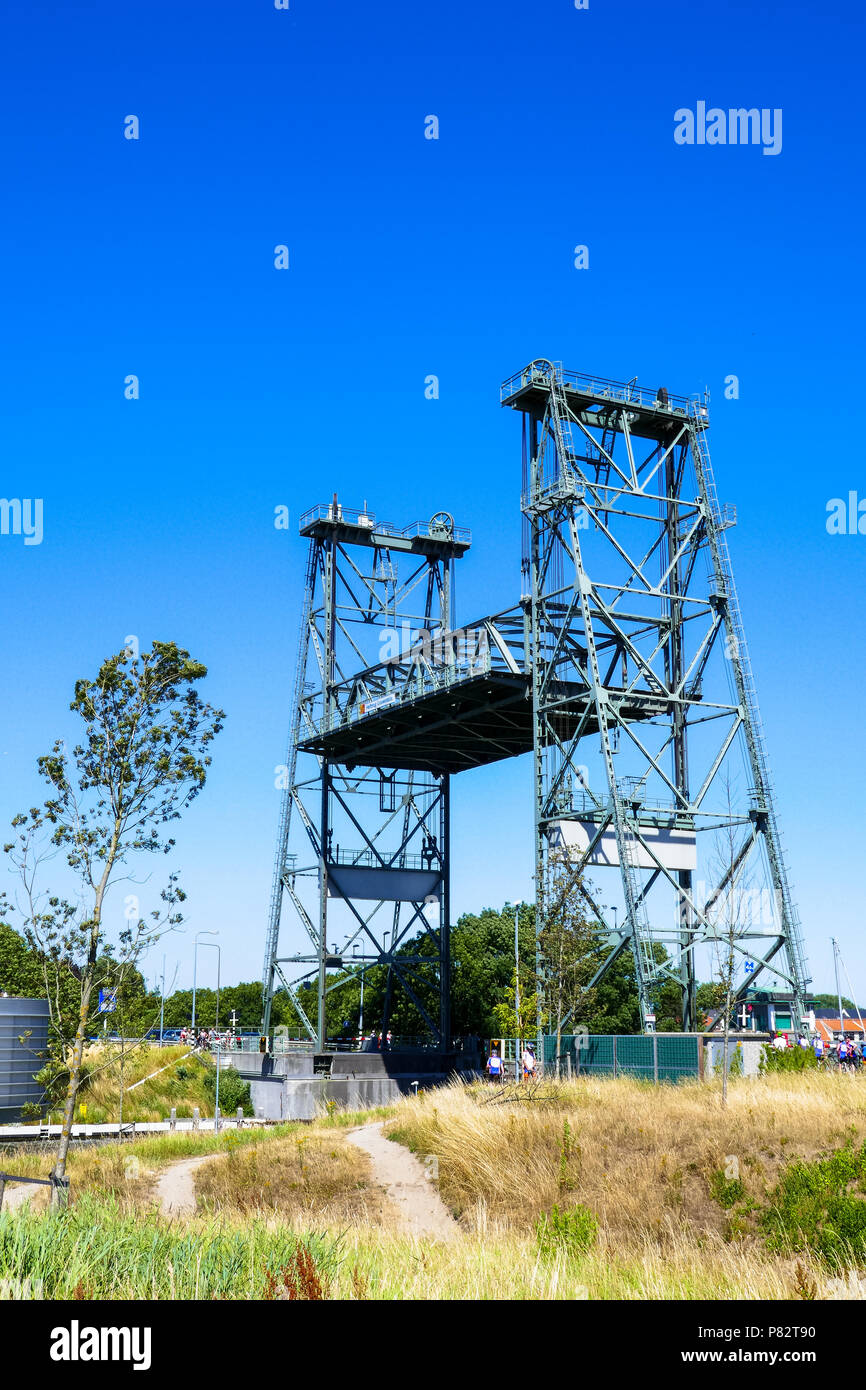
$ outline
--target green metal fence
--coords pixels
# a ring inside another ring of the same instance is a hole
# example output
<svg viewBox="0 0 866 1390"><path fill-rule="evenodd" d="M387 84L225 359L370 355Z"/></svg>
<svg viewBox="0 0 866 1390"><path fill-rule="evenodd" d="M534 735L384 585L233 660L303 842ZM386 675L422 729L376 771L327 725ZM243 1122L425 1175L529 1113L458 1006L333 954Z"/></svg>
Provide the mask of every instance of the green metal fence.
<svg viewBox="0 0 866 1390"><path fill-rule="evenodd" d="M700 1037L691 1034L614 1035L563 1035L561 1039L561 1073L567 1074L570 1066L571 1075L628 1075L653 1081L677 1081L685 1077L699 1077ZM544 1064L548 1075L556 1067L556 1036L544 1036Z"/></svg>

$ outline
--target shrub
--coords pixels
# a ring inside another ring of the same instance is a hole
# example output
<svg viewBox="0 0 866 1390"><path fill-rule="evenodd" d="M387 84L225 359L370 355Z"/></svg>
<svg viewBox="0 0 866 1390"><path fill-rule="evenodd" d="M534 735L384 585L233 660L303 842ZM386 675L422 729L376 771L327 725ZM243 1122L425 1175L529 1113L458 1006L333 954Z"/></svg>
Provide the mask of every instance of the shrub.
<svg viewBox="0 0 866 1390"><path fill-rule="evenodd" d="M598 1230L598 1223L590 1211L578 1203L574 1207L561 1211L555 1204L550 1213L538 1218L535 1229L539 1250L544 1255L551 1255L562 1249L571 1254L582 1252L594 1244Z"/></svg>
<svg viewBox="0 0 866 1390"><path fill-rule="evenodd" d="M773 1192L762 1222L771 1249L784 1252L809 1251L831 1266L839 1267L866 1258L866 1202L862 1194L866 1188L866 1143L856 1152L850 1145L829 1156L813 1162L796 1161L786 1168ZM855 1183L859 1191L851 1190Z"/></svg>
<svg viewBox="0 0 866 1390"><path fill-rule="evenodd" d="M251 1101L249 1083L242 1080L236 1071L230 1068L220 1070L220 1108L223 1115L235 1111L239 1105L243 1110L244 1115L252 1116L254 1111ZM216 1069L214 1068L205 1076L205 1086L209 1095L216 1101Z"/></svg>
<svg viewBox="0 0 866 1390"><path fill-rule="evenodd" d="M723 1209L728 1210L745 1197L745 1190L741 1179L728 1179L723 1170L719 1169L712 1173L710 1180L711 1194Z"/></svg>
<svg viewBox="0 0 866 1390"><path fill-rule="evenodd" d="M812 1048L803 1048L798 1046L781 1051L771 1046L764 1045L758 1071L761 1075L780 1072L802 1072L817 1067L818 1063Z"/></svg>

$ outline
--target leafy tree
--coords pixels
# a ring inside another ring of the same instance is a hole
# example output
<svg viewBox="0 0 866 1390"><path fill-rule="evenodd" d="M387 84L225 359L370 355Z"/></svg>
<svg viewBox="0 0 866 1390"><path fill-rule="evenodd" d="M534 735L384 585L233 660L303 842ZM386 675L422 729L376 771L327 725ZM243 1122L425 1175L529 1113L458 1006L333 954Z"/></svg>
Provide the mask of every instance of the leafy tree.
<svg viewBox="0 0 866 1390"><path fill-rule="evenodd" d="M86 1040L99 989L127 982L128 973L159 934L182 920L178 907L184 896L173 872L161 894L163 905L146 921L132 912L116 943L109 942L104 919L106 894L136 855L170 851L175 844L165 829L202 790L210 763L209 746L222 726L223 713L203 702L196 687L208 672L175 644L154 642L152 651L140 656L130 647L104 661L95 678L78 680L70 708L84 722L81 740L68 755L62 739L37 764L50 790L46 802L14 818L15 837L5 848L19 877L25 940L45 961L49 1003L68 1075L61 1137L53 1173L57 1179L64 1176ZM70 896L41 887L46 865L60 852L74 884ZM71 966L79 981L77 1007L71 1017L59 984Z"/></svg>
<svg viewBox="0 0 866 1390"><path fill-rule="evenodd" d="M534 988L534 973L521 966L519 1000L517 991L518 975L517 967L513 970L508 998L494 1005L492 1012L498 1035L522 1040L533 1037L536 1033L540 1006L539 997ZM546 1016L542 1013L543 1022Z"/></svg>
<svg viewBox="0 0 866 1390"><path fill-rule="evenodd" d="M540 959L549 1022L555 1026L556 1042L556 1073L560 1072L561 1042L564 1021L569 1018L577 1019L593 1007L595 991L589 987L598 965L600 955L597 924L588 918L584 909L579 880L568 860L555 858L552 866L549 904L539 937Z"/></svg>
<svg viewBox="0 0 866 1390"><path fill-rule="evenodd" d="M452 1029L455 1035L469 1035L488 1038L506 1032L497 1020L495 1008L498 1003L514 1004L514 933L515 911L518 916L518 948L521 964L521 993L525 998L535 993L534 977L536 948L534 926L534 908L531 904L505 905L501 911L486 907L480 914L463 914L453 929L451 941L452 973Z"/></svg>
<svg viewBox="0 0 866 1390"><path fill-rule="evenodd" d="M47 992L46 967L50 965L41 954L30 946L24 936L7 923L0 922L0 993L27 998L44 998ZM59 962L57 970L59 990L66 1012L77 1004L79 986L77 977L70 963Z"/></svg>
<svg viewBox="0 0 866 1390"><path fill-rule="evenodd" d="M822 993L812 996L812 1006L817 1009L832 1009L838 1014L839 998L837 994ZM849 1012L852 1016L856 1017L858 1012L858 1006L847 997L842 995L842 1007Z"/></svg>
<svg viewBox="0 0 866 1390"><path fill-rule="evenodd" d="M717 980L700 984L696 991L696 1003L699 1011L717 1010L724 1004L726 993L725 985Z"/></svg>

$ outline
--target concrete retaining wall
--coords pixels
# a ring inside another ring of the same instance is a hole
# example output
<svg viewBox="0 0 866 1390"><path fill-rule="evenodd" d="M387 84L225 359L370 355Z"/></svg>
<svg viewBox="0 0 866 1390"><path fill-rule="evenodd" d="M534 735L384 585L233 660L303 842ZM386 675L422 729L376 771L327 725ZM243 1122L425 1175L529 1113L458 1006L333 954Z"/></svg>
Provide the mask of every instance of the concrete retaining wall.
<svg viewBox="0 0 866 1390"><path fill-rule="evenodd" d="M239 1074L249 1081L252 1102L256 1116L273 1120L312 1120L332 1103L341 1109L360 1110L393 1104L401 1095L412 1091L416 1082L423 1088L444 1084L457 1069L463 1070L466 1058L420 1052L416 1053L352 1053L323 1056L304 1055L238 1057L234 1062Z"/></svg>

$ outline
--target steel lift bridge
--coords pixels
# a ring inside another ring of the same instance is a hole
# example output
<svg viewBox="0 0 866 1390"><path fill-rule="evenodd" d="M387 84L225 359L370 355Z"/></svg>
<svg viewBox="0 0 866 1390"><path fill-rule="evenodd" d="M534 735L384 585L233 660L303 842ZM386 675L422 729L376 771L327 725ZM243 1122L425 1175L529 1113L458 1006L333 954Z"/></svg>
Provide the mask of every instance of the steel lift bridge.
<svg viewBox="0 0 866 1390"><path fill-rule="evenodd" d="M540 358L503 384L500 402L523 416L523 591L516 606L457 629L453 618L453 563L469 549L470 537L445 513L401 531L332 501L302 516L300 530L310 541L291 734L270 913L263 984L265 1031L275 988L286 988L319 1051L326 1050L324 996L346 973L377 963L389 967L384 1029L397 988L411 997L436 1047L449 1047L449 787L452 774L523 753L533 755L536 922L544 926L554 874L565 864L605 947L596 983L626 949L632 953L644 1029L652 1031L659 986L672 979L681 993L683 1030L695 1029L698 960L703 969L735 960L734 1002L743 999L762 976L776 976L793 997L794 1024L800 1027L810 978L779 831L755 689L725 535L735 516L718 503L707 444L708 402L564 370ZM287 898L311 945L306 954L279 957L280 917ZM297 986L318 979L318 1017L312 1021L300 1007ZM429 1007L431 970L438 985L438 1016Z"/></svg>

